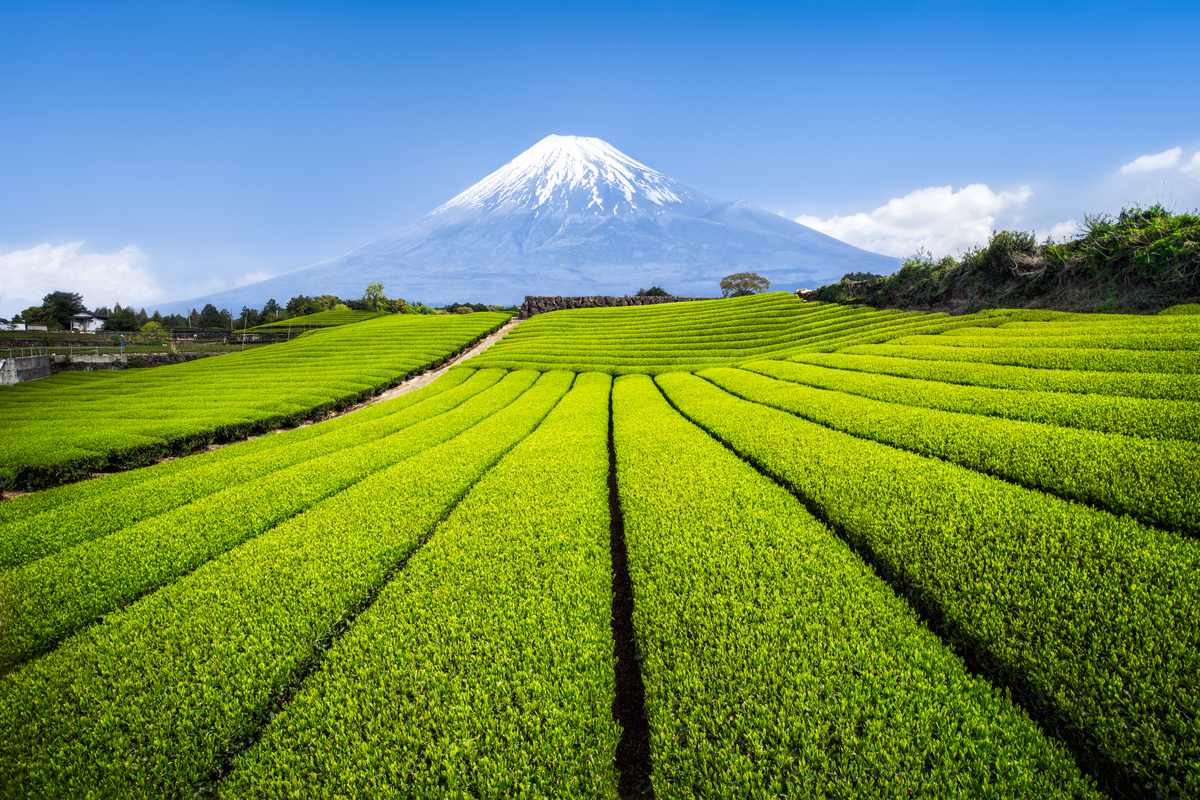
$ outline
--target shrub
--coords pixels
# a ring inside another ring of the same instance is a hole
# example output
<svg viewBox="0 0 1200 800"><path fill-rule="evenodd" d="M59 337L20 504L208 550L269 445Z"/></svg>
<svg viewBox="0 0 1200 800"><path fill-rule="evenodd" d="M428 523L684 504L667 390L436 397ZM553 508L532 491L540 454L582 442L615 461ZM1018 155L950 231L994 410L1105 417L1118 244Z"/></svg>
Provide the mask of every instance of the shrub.
<svg viewBox="0 0 1200 800"><path fill-rule="evenodd" d="M1200 303L1190 303L1188 304L1178 304L1165 309L1159 312L1160 315L1200 315Z"/></svg>

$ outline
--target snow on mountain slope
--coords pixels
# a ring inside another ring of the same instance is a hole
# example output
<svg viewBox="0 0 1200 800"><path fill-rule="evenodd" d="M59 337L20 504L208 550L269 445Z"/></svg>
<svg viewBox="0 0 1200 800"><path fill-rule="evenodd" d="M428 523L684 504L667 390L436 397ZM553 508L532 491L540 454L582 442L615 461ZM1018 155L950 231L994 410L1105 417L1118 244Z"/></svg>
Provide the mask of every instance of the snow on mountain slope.
<svg viewBox="0 0 1200 800"><path fill-rule="evenodd" d="M812 288L852 271L893 272L900 260L868 252L743 201L723 202L680 183L632 159L598 138L550 135L507 164L441 206L415 224L382 237L344 255L264 281L178 304L192 308L211 302L221 308L260 307L269 297L283 303L296 294L335 294L346 299L360 296L368 282L383 281L389 295L438 305L454 301L520 303L524 295L628 294L655 284L681 295L719 296L719 279L732 272L753 271L771 279L773 289Z"/></svg>
<svg viewBox="0 0 1200 800"><path fill-rule="evenodd" d="M550 208L615 215L640 210L707 207L715 200L702 195L621 153L604 141L595 138L550 135L506 165L435 210L434 215L464 210L492 211L506 206L522 209Z"/></svg>

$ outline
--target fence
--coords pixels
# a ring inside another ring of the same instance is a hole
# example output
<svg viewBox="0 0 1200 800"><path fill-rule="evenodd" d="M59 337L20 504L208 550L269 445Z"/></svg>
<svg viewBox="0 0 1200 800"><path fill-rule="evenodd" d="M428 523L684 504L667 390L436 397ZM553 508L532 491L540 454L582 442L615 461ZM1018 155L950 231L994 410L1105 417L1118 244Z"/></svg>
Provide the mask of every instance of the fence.
<svg viewBox="0 0 1200 800"><path fill-rule="evenodd" d="M7 348L8 358L15 358L29 357L49 354L50 347L29 347L27 348Z"/></svg>

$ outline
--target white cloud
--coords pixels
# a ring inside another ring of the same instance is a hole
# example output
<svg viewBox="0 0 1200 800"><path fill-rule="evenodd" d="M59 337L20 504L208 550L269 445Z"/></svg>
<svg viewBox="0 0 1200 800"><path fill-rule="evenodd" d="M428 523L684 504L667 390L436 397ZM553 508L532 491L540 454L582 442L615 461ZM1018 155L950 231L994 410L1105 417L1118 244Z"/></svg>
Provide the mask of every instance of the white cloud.
<svg viewBox="0 0 1200 800"><path fill-rule="evenodd" d="M1159 153L1144 155L1121 167L1119 173L1124 174L1153 171L1173 167L1178 163L1182 154L1182 147L1176 147Z"/></svg>
<svg viewBox="0 0 1200 800"><path fill-rule="evenodd" d="M950 186L919 189L901 198L895 198L872 212L833 217L827 220L806 216L797 217L795 221L862 248L875 252L903 257L913 255L919 247L939 256L963 250L986 242L994 226L996 215L1007 209L1024 205L1033 192L1026 186L1014 192L994 192L985 184L972 184L955 193Z"/></svg>
<svg viewBox="0 0 1200 800"><path fill-rule="evenodd" d="M163 295L161 288L142 266L147 257L136 245L130 245L115 253L79 253L83 241L56 246L46 243L27 250L17 250L0 256L0 305L10 313L41 303L41 297L53 291L79 292L89 308L121 302L127 304L151 301Z"/></svg>
<svg viewBox="0 0 1200 800"><path fill-rule="evenodd" d="M1051 237L1060 242L1071 238L1081 230L1080 224L1075 219L1070 219L1066 221L1058 223L1052 226L1049 233Z"/></svg>
<svg viewBox="0 0 1200 800"><path fill-rule="evenodd" d="M1188 163L1185 164L1180 168L1182 172L1192 177L1200 179L1200 152L1197 152Z"/></svg>

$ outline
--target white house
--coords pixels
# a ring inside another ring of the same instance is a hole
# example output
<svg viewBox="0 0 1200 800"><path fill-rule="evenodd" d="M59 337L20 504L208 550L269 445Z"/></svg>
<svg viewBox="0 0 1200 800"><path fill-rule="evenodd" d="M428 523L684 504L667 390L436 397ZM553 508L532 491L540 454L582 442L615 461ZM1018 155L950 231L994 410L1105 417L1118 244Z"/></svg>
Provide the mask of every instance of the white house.
<svg viewBox="0 0 1200 800"><path fill-rule="evenodd" d="M107 320L107 316L97 315L85 311L72 315L71 320L71 332L92 333L99 332L99 330Z"/></svg>

